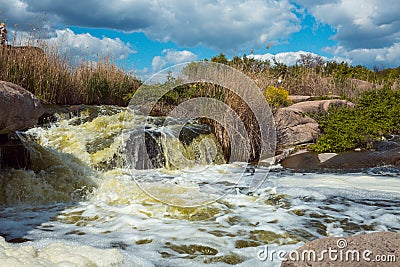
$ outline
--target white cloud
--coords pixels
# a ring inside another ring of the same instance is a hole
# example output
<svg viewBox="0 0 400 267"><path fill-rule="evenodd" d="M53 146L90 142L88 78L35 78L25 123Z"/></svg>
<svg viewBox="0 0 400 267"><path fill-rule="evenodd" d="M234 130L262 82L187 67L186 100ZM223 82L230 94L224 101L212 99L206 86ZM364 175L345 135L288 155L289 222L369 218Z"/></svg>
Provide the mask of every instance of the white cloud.
<svg viewBox="0 0 400 267"><path fill-rule="evenodd" d="M249 55L248 58L252 58L263 61L270 60L272 63L274 58L278 63L283 63L288 66L295 65L297 61L301 59L301 55L311 54L313 56L317 56L319 55L313 53L302 51L298 51L296 52L285 52L274 54L269 53L265 54L259 54ZM326 57L322 57L323 59L328 60Z"/></svg>
<svg viewBox="0 0 400 267"><path fill-rule="evenodd" d="M348 1L344 0L334 1L305 1L300 0L299 2L305 5L314 17L322 23L330 25L338 31L333 39L339 41L340 45L348 49L372 49L386 47L390 47L395 42L400 40L400 18L398 11L400 8L400 1L396 0L378 1L380 0L356 0Z"/></svg>
<svg viewBox="0 0 400 267"><path fill-rule="evenodd" d="M166 66L168 62L164 57L160 56L155 56L152 61L152 68L154 72L155 70L155 72L160 70L165 66Z"/></svg>
<svg viewBox="0 0 400 267"><path fill-rule="evenodd" d="M337 33L331 38L336 40L342 54L334 53L338 57L347 57L357 64L375 65L385 60L389 66L397 66L399 62L392 58L397 54L400 37L400 17L397 12L400 8L400 0L296 0L292 1L288 0L173 0L118 0L110 2L105 0L65 1L41 0L0 0L1 11L0 16L10 25L18 24L21 31L24 26L29 30L32 23L40 23L42 16L46 13L46 26L52 34L59 25L112 29L130 32L143 32L148 37L154 40L175 42L179 46L192 47L199 45L225 53L247 51L260 48L269 43L281 43L287 40L292 34L301 30L301 18L304 14L304 7L320 23L330 25ZM166 54L154 59L153 69L166 65ZM298 8L293 3L300 4L302 8Z"/></svg>
<svg viewBox="0 0 400 267"><path fill-rule="evenodd" d="M295 6L291 4L289 0L218 0L156 0L152 1L142 0L120 1L90 0L81 1L75 0L66 1L36 0L24 1L16 0L20 5L17 12L8 19L13 20L26 21L27 17L31 18L34 16L41 17L45 12L54 25L64 24L85 27L106 28L127 31L127 32L138 31L143 32L152 39L162 41L173 41L182 46L191 46L202 45L222 51L249 49L260 47L267 42L286 39L293 33L301 29L300 22L295 13ZM5 0L0 0L0 5L7 10L14 10L13 1Z"/></svg>
<svg viewBox="0 0 400 267"><path fill-rule="evenodd" d="M322 58L323 60L328 61L334 60L335 61L340 62L344 61L350 63L349 59L344 58L339 56L336 56L332 58L328 58L314 53L303 51L299 51L295 52L285 52L274 54L269 53L265 54L259 54L249 55L246 57L251 58L252 58L263 61L269 60L272 64L274 58L277 62L282 63L288 66L290 66L294 65L300 60L302 55L310 55L314 57L318 56Z"/></svg>
<svg viewBox="0 0 400 267"><path fill-rule="evenodd" d="M180 5L175 1L168 1L175 4L169 5L168 14L165 21L151 25L146 32L150 37L164 41L171 40L186 46L193 46L202 44L220 51L260 47L269 41L285 39L293 33L300 30L299 21L296 16L292 11L293 7L288 1L281 1L279 2L270 0L264 1L258 0L246 1L232 0L234 1L222 0L220 1L185 1L185 4Z"/></svg>
<svg viewBox="0 0 400 267"><path fill-rule="evenodd" d="M177 51L173 49L165 49L162 51L163 55L164 56L155 56L152 61L152 67L154 72L156 72L160 70L166 66L172 64L176 64L188 62L196 60L198 58L197 55L192 52L187 50Z"/></svg>
<svg viewBox="0 0 400 267"><path fill-rule="evenodd" d="M111 59L119 60L127 58L131 54L137 52L132 49L129 43L123 43L119 38L113 39L105 37L99 38L95 37L88 33L82 34L76 34L70 29L63 30L56 30L56 36L49 39L46 41L50 44L58 45L62 50L65 50L72 55L75 56L87 58L95 57L98 58L111 57Z"/></svg>
<svg viewBox="0 0 400 267"><path fill-rule="evenodd" d="M176 64L181 63L187 62L189 61L193 61L197 59L197 55L196 55L192 52L187 50L177 51L173 49L164 49L163 52L164 55L165 53L165 58L168 62Z"/></svg>
<svg viewBox="0 0 400 267"><path fill-rule="evenodd" d="M399 65L400 51L400 43L398 42L391 46L382 48L370 49L359 49L347 50L340 46L336 47L333 51L334 55L345 57L351 62L362 65L370 67L377 66L391 67L395 67Z"/></svg>
<svg viewBox="0 0 400 267"><path fill-rule="evenodd" d="M396 0L388 0L384 1L376 0L354 0L350 1L344 0L329 1L325 0L298 0L297 2L306 7L313 16L322 24L327 24L336 29L336 34L331 38L338 41L337 47L333 49L335 56L339 56L347 58L355 64L370 66L383 64L387 67L399 66L400 28L400 18L398 10L400 10L400 1Z"/></svg>

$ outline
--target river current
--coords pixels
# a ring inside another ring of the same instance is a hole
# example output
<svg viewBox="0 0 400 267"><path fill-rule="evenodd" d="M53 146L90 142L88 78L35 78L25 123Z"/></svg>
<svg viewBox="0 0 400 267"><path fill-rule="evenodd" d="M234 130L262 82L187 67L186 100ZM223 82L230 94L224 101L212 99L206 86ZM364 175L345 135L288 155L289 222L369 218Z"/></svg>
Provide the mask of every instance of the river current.
<svg viewBox="0 0 400 267"><path fill-rule="evenodd" d="M31 154L32 170L8 170L0 173L0 237L0 262L0 266L229 266L280 266L281 259L268 259L262 262L258 257L259 251L267 247L274 250L291 251L308 241L327 236L344 236L379 231L400 231L400 180L398 170L383 167L352 173L294 173L276 166L270 169L259 167L254 171L267 177L261 187L254 192L247 191L246 186L254 174L252 169L243 173L240 180L232 182L243 169L243 163L223 164L223 158L212 134L194 122L186 128L190 138L173 137L174 127L161 127L156 117L147 131L153 143L152 161L157 168L126 168L121 153L122 131L130 126L125 109L113 107L98 107L95 112L89 109L76 116L58 116L58 121L20 134ZM133 161L144 166L139 159Z"/></svg>

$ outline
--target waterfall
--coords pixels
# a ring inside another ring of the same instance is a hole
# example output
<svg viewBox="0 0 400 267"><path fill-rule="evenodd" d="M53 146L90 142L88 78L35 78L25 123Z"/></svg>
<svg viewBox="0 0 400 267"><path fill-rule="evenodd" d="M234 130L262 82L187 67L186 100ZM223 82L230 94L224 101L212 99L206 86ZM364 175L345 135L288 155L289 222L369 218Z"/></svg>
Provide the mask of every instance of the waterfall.
<svg viewBox="0 0 400 267"><path fill-rule="evenodd" d="M173 170L201 165L224 163L224 158L215 138L209 127L192 121L182 126L175 120L165 122L165 118L142 118L128 112L123 108L102 106L83 108L80 114L73 116L64 116L56 114L59 120L18 134L22 142L20 146L29 151L29 168L4 170L0 174L0 204L44 204L56 202L68 202L81 199L94 190L103 179L106 172L118 169L126 170L128 168L139 170L150 169L160 169Z"/></svg>
<svg viewBox="0 0 400 267"><path fill-rule="evenodd" d="M128 136L125 143L125 157L129 167L136 169L149 169L156 168L177 169L194 167L198 165L219 164L225 163L223 155L215 137L211 132L209 126L197 124L193 123L182 127L180 132L178 125L171 125L160 127L154 125L145 130L144 136L140 129L128 130L124 134Z"/></svg>

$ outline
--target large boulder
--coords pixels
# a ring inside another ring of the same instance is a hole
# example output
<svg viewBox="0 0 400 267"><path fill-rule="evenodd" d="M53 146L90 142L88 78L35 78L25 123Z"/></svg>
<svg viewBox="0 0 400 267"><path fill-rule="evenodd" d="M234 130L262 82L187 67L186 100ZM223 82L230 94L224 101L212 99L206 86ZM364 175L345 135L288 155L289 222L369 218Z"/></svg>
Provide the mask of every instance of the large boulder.
<svg viewBox="0 0 400 267"><path fill-rule="evenodd" d="M314 142L321 134L318 123L307 115L312 114L320 114L328 111L330 107L334 106L337 107L354 107L355 105L349 101L337 99L329 99L327 100L305 101L296 103L288 107L278 109L274 116L277 127L277 143L282 147L288 147L296 145ZM299 97L299 99L306 98L304 97Z"/></svg>
<svg viewBox="0 0 400 267"><path fill-rule="evenodd" d="M352 78L351 80L350 78L350 83L352 87L356 87L358 90L367 91L379 88L381 88L381 86L375 84L362 80Z"/></svg>
<svg viewBox="0 0 400 267"><path fill-rule="evenodd" d="M0 81L0 134L8 134L18 130L23 130L33 126L38 123L38 118L44 113L44 109L39 100L31 93L20 86L9 82Z"/></svg>
<svg viewBox="0 0 400 267"><path fill-rule="evenodd" d="M298 111L294 110L289 107L285 107L287 108L282 108L277 111L274 116L277 127L276 129L277 137L277 142L279 146L285 147L297 145L305 143L309 143L315 141L320 135L319 125L315 120L308 116Z"/></svg>
<svg viewBox="0 0 400 267"><path fill-rule="evenodd" d="M308 267L319 266L346 267L355 266L372 267L379 266L392 267L399 266L400 252L400 234L393 232L377 232L373 233L339 238L337 237L329 237L315 240L302 246L295 251L288 253L284 261L282 262L281 267Z"/></svg>

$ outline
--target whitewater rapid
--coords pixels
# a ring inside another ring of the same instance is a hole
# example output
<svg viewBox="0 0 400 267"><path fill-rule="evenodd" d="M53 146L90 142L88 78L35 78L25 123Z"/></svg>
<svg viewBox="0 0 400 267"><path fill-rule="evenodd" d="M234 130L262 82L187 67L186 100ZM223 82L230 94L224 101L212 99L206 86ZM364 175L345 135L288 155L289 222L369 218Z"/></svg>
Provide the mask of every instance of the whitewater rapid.
<svg viewBox="0 0 400 267"><path fill-rule="evenodd" d="M266 168L258 167L257 172L266 174L267 178L260 189L250 194L246 189L246 179L251 179L253 173L246 173L236 186L232 187L230 183L241 169L240 163L230 164L208 164L206 168L191 165L186 170L162 167L153 169L135 170L125 168L120 157L121 134L126 127L127 116L123 109L101 107L94 116L89 110L74 118L60 118L57 123L32 129L22 135L33 153L33 170L10 170L0 174L1 187L0 208L0 233L7 241L0 238L0 266L20 265L57 266L280 266L280 261L264 262L257 259L257 253L266 245L272 249L290 251L311 240L326 236L344 236L377 231L400 231L400 178L396 169L378 169L361 171L357 173L295 173L276 167L270 171ZM213 140L212 134L202 133L185 146L184 153L192 162L194 154L205 159L220 153L216 147L202 155L197 150L203 139ZM201 197L215 199L206 205L197 205ZM210 189L208 195L198 189L198 184Z"/></svg>

